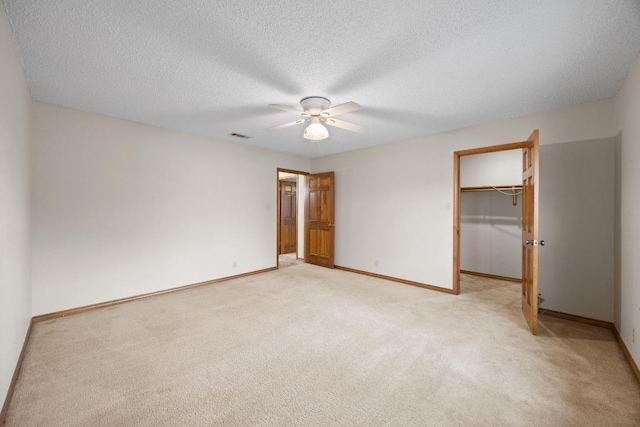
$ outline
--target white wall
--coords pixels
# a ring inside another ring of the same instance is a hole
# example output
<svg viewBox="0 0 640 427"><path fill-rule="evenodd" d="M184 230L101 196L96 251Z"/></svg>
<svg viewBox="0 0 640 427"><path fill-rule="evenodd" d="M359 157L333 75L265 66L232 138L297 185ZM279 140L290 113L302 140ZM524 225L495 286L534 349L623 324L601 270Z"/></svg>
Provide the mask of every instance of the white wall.
<svg viewBox="0 0 640 427"><path fill-rule="evenodd" d="M31 97L20 57L17 51L9 21L3 3L0 6L0 402L4 401L25 337L31 316L29 208L30 210L29 171Z"/></svg>
<svg viewBox="0 0 640 427"><path fill-rule="evenodd" d="M622 154L621 150L622 144L622 133L618 132L615 137L614 141L615 145L615 192L614 215L614 323L620 331L622 312L621 258L622 253L621 248L621 196Z"/></svg>
<svg viewBox="0 0 640 427"><path fill-rule="evenodd" d="M522 185L522 150L509 150L473 155L462 156L460 159L460 187L488 186L517 185Z"/></svg>
<svg viewBox="0 0 640 427"><path fill-rule="evenodd" d="M32 228L33 232L33 311L36 315L258 270L275 266L277 193L274 181L277 167L308 171L309 161L291 155L165 130L131 122L39 103L34 103L33 192Z"/></svg>
<svg viewBox="0 0 640 427"><path fill-rule="evenodd" d="M620 196L619 241L620 246L619 273L619 302L620 312L616 314L616 325L626 345L637 363L640 365L640 200L640 58L638 58L622 85L615 100L616 134L621 131L620 150Z"/></svg>
<svg viewBox="0 0 640 427"><path fill-rule="evenodd" d="M541 307L563 312L613 322L614 226L615 167L614 156L615 146L613 137L589 141L581 141L542 146L540 150L540 186L539 237L547 243L539 251L539 291L545 299Z"/></svg>
<svg viewBox="0 0 640 427"><path fill-rule="evenodd" d="M336 171L336 246L335 261L338 265L421 282L450 289L452 285L453 169L453 151L525 140L534 129L540 129L541 144L547 144L610 137L613 133L613 99L606 99L503 121L331 156L313 159L311 163L312 172ZM375 267L375 260L379 260L379 267Z"/></svg>

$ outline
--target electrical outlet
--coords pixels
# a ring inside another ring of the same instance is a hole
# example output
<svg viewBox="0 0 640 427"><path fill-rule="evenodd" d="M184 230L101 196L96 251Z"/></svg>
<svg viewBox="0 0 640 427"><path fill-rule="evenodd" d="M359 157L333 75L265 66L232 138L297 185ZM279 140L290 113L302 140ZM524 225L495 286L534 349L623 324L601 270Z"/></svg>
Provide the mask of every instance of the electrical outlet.
<svg viewBox="0 0 640 427"><path fill-rule="evenodd" d="M376 259L374 263L375 267L379 267L379 261L377 260Z"/></svg>
<svg viewBox="0 0 640 427"><path fill-rule="evenodd" d="M237 262L235 261L232 262L232 267L235 268L237 267Z"/></svg>

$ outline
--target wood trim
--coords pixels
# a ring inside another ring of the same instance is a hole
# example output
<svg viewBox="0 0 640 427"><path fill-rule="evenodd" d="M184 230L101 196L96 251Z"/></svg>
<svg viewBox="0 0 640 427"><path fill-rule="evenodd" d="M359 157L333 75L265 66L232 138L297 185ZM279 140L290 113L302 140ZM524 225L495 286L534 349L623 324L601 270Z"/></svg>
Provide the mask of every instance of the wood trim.
<svg viewBox="0 0 640 427"><path fill-rule="evenodd" d="M295 170L283 168L277 168L278 173L279 172L295 174L300 175L306 175L304 176L311 174L308 172L306 172Z"/></svg>
<svg viewBox="0 0 640 427"><path fill-rule="evenodd" d="M104 308L145 298L162 295L175 292L218 283L231 280L277 270L277 266L240 274L211 280L178 287L148 293L99 303L40 315L33 317L33 322L36 323L77 314L88 311Z"/></svg>
<svg viewBox="0 0 640 427"><path fill-rule="evenodd" d="M632 356L625 344L616 326L612 324L612 329L613 333L621 347L623 353L628 362L638 381L640 381L640 370L638 366Z"/></svg>
<svg viewBox="0 0 640 427"><path fill-rule="evenodd" d="M27 346L29 341L31 332L34 322L33 317L30 321L19 357L17 361L15 370L10 383L0 415L0 425L5 423L6 418L10 404L21 368L26 351Z"/></svg>
<svg viewBox="0 0 640 427"><path fill-rule="evenodd" d="M453 183L454 190L453 199L453 263L453 295L459 295L460 289L460 221L460 204L461 200L460 183L460 155L458 152L454 152L454 160Z"/></svg>
<svg viewBox="0 0 640 427"><path fill-rule="evenodd" d="M456 153L460 156L472 155L488 153L500 151L505 151L515 149L519 149L526 148L531 146L531 141L519 141L521 142L516 142L505 144L483 147L457 151Z"/></svg>
<svg viewBox="0 0 640 427"><path fill-rule="evenodd" d="M465 274L494 279L506 281L513 282L521 284L522 283L522 279L515 278L484 273L477 272L465 270L460 270L460 274Z"/></svg>
<svg viewBox="0 0 640 427"><path fill-rule="evenodd" d="M336 265L335 264L334 268L340 270L349 272L368 276L386 280L405 284L445 293L449 294L453 294L455 292L451 289L448 289L436 286L408 280L383 275L365 271Z"/></svg>
<svg viewBox="0 0 640 427"><path fill-rule="evenodd" d="M546 315L548 316L577 322L609 329L613 329L614 327L613 323L596 319L580 316L552 310L546 309L539 309L538 311L539 315Z"/></svg>
<svg viewBox="0 0 640 427"><path fill-rule="evenodd" d="M505 186L489 186L467 187L461 187L460 190L462 192L484 192L500 190L511 190L515 189L518 190L522 190L522 186L520 183L519 185Z"/></svg>
<svg viewBox="0 0 640 427"><path fill-rule="evenodd" d="M276 268L280 269L279 268L279 259L281 247L281 191L281 183L279 177L279 172L286 172L277 167L276 174Z"/></svg>
<svg viewBox="0 0 640 427"><path fill-rule="evenodd" d="M298 175L295 182L295 192L294 201L293 201L296 214L295 217L295 255L297 260L298 255L299 241L299 232L298 228L299 220L298 222L299 210L299 205L298 201L300 188L299 187L300 180Z"/></svg>

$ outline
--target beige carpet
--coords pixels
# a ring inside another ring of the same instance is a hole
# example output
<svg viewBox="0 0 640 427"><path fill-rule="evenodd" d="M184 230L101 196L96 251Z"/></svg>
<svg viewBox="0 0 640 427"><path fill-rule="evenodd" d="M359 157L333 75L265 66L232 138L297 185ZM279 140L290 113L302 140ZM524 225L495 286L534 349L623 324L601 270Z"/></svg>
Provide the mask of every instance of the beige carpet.
<svg viewBox="0 0 640 427"><path fill-rule="evenodd" d="M515 284L465 276L460 297L340 271L300 264L273 272L147 299L35 325L7 420L7 426L243 426L247 425L346 426L504 426L640 426L640 387L609 330L551 318L542 318L539 337L530 336L519 308L519 287Z"/></svg>

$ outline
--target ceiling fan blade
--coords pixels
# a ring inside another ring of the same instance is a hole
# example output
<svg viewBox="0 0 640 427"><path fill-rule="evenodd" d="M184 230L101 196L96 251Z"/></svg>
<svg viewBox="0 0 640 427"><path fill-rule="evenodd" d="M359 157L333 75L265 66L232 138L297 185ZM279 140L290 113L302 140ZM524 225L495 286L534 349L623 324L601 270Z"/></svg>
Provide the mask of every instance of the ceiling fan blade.
<svg viewBox="0 0 640 427"><path fill-rule="evenodd" d="M277 108L278 109L298 115L304 116L309 115L303 111L298 110L284 105L278 104L269 104L269 107Z"/></svg>
<svg viewBox="0 0 640 427"><path fill-rule="evenodd" d="M322 111L321 114L324 117L330 117L358 110L362 107L360 105L354 102L347 102L327 109Z"/></svg>
<svg viewBox="0 0 640 427"><path fill-rule="evenodd" d="M304 123L307 119L298 119L298 120L291 122L279 125L264 129L264 132L269 132L282 129L300 124Z"/></svg>
<svg viewBox="0 0 640 427"><path fill-rule="evenodd" d="M342 120L331 118L325 118L324 123L328 125L340 128L354 132L361 133L366 133L366 127L348 122Z"/></svg>

